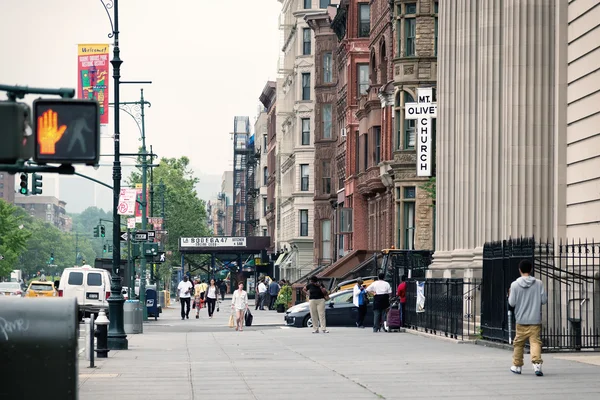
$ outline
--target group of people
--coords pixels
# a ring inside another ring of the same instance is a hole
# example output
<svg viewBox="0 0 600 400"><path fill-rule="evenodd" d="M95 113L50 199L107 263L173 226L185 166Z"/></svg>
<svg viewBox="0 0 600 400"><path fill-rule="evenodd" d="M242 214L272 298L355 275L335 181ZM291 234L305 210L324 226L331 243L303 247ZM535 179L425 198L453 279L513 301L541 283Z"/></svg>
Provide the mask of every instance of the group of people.
<svg viewBox="0 0 600 400"><path fill-rule="evenodd" d="M256 288L257 297L255 303L255 310L265 310L265 304L269 310L274 310L275 302L278 296L282 286L289 284L286 280L281 280L278 284L278 282L268 277L259 277L259 282Z"/></svg>
<svg viewBox="0 0 600 400"><path fill-rule="evenodd" d="M189 319L190 310L191 306L196 309L196 319L199 319L200 309L205 305L207 306L209 318L213 318L213 314L218 307L217 304L219 297L223 300L227 289L226 283L222 280L218 285L215 279L210 279L209 284L204 280L196 279L195 282L189 278L186 274L178 285L177 290L177 297L180 303L182 320ZM191 304L192 298L194 302Z"/></svg>

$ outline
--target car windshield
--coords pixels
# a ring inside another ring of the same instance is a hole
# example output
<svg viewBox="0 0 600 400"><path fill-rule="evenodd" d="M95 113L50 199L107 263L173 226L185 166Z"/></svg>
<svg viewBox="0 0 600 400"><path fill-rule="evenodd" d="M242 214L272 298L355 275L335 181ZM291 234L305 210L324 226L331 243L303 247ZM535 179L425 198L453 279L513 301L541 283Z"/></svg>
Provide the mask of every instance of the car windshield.
<svg viewBox="0 0 600 400"><path fill-rule="evenodd" d="M32 283L30 287L30 290L37 291L52 291L53 289L52 284L34 283Z"/></svg>
<svg viewBox="0 0 600 400"><path fill-rule="evenodd" d="M21 288L19 283L17 282L2 282L4 283L0 283L0 290L17 290Z"/></svg>

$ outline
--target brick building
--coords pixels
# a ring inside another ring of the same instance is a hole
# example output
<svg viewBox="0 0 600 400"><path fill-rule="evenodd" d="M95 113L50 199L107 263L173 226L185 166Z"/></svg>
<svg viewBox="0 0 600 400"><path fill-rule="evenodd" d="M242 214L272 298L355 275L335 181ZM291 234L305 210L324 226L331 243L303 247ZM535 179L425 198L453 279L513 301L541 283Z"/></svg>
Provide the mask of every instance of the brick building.
<svg viewBox="0 0 600 400"><path fill-rule="evenodd" d="M415 120L404 120L404 104L416 101L416 89L420 87L433 87L434 102L437 70L437 18L438 2L433 0L403 1L395 0L395 31L394 84L395 88L394 105L394 158L387 168L389 177L393 178L394 184L396 209L395 228L395 247L402 249L433 249L435 224L433 202L427 187L431 185L428 178L417 177L416 172L417 157L415 148L417 135ZM433 143L435 143L435 130L436 124L434 118L433 123ZM435 160L435 149L432 158Z"/></svg>
<svg viewBox="0 0 600 400"><path fill-rule="evenodd" d="M66 202L52 196L42 196L38 195L34 196L25 196L18 194L15 197L15 205L22 208L31 216L53 225L65 232L71 231L72 227L72 219L66 213Z"/></svg>

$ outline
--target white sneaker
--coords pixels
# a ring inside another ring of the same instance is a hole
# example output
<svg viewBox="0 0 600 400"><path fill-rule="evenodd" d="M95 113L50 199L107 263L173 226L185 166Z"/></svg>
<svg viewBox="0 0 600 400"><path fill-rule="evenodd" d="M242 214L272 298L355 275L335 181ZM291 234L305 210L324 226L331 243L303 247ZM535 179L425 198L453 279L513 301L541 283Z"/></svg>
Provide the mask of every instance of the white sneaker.
<svg viewBox="0 0 600 400"><path fill-rule="evenodd" d="M542 364L536 363L533 364L533 369L535 373L536 376L543 376L542 368Z"/></svg>
<svg viewBox="0 0 600 400"><path fill-rule="evenodd" d="M522 367L518 366L513 366L515 365L511 366L510 371L516 374L521 374L522 370Z"/></svg>

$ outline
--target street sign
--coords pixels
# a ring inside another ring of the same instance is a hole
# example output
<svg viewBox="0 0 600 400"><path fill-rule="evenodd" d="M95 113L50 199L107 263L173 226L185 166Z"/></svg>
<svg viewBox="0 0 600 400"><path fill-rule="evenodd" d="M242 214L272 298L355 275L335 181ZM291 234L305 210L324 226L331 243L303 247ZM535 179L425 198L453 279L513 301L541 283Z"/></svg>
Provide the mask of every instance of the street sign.
<svg viewBox="0 0 600 400"><path fill-rule="evenodd" d="M128 242L128 236L127 232L120 232L120 241L126 242L127 240Z"/></svg>
<svg viewBox="0 0 600 400"><path fill-rule="evenodd" d="M136 190L128 188L122 188L120 191L118 210L118 215L135 215L136 194ZM129 220L128 223L129 226Z"/></svg>
<svg viewBox="0 0 600 400"><path fill-rule="evenodd" d="M135 229L136 221L135 223L135 218L128 218L127 221L127 228L130 229Z"/></svg>
<svg viewBox="0 0 600 400"><path fill-rule="evenodd" d="M144 254L146 257L150 257L157 256L158 254L158 244L154 243L144 243L143 246L143 250Z"/></svg>
<svg viewBox="0 0 600 400"><path fill-rule="evenodd" d="M164 235L168 235L168 231L166 230L160 230L156 231L158 233L156 234Z"/></svg>
<svg viewBox="0 0 600 400"><path fill-rule="evenodd" d="M3 260L4 260L4 256L2 255L0 255L0 261Z"/></svg>
<svg viewBox="0 0 600 400"><path fill-rule="evenodd" d="M146 233L148 234L148 239L154 239L156 236L156 232L152 230L150 230Z"/></svg>
<svg viewBox="0 0 600 400"><path fill-rule="evenodd" d="M137 241L147 241L148 239L148 232L142 231L138 231L134 233L134 240Z"/></svg>

